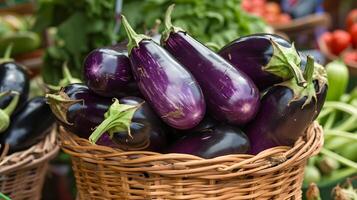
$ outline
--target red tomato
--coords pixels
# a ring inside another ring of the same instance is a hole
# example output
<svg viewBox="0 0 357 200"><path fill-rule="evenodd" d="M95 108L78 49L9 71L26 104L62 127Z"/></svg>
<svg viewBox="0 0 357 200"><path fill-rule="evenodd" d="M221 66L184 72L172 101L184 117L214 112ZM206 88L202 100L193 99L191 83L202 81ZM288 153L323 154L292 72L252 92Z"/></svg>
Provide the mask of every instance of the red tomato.
<svg viewBox="0 0 357 200"><path fill-rule="evenodd" d="M261 7L254 7L251 12L251 13L257 15L255 16L260 16L260 17L264 15L264 9Z"/></svg>
<svg viewBox="0 0 357 200"><path fill-rule="evenodd" d="M357 47L357 23L355 23L349 30L350 35L351 35L352 40L352 44L356 49Z"/></svg>
<svg viewBox="0 0 357 200"><path fill-rule="evenodd" d="M251 0L243 0L241 5L244 10L248 12L250 12L253 8L253 4L252 6Z"/></svg>
<svg viewBox="0 0 357 200"><path fill-rule="evenodd" d="M280 7L278 3L274 2L268 2L265 6L265 11L268 13L277 15L281 13Z"/></svg>
<svg viewBox="0 0 357 200"><path fill-rule="evenodd" d="M350 46L351 41L351 37L349 33L343 30L336 30L332 33L332 37L330 49L333 54L338 55L344 50Z"/></svg>
<svg viewBox="0 0 357 200"><path fill-rule="evenodd" d="M279 23L278 20L278 18L279 20L278 15L267 14L264 16L264 20L269 24L275 24Z"/></svg>
<svg viewBox="0 0 357 200"><path fill-rule="evenodd" d="M329 50L330 51L331 51L332 41L332 37L333 37L331 32L325 32L321 37L321 38L323 42Z"/></svg>
<svg viewBox="0 0 357 200"><path fill-rule="evenodd" d="M346 27L348 31L352 26L353 24L357 23L357 9L353 9L352 12L351 10L347 16L346 21Z"/></svg>
<svg viewBox="0 0 357 200"><path fill-rule="evenodd" d="M344 62L348 64L349 63L357 63L357 51L349 51L351 52L346 52L344 55Z"/></svg>
<svg viewBox="0 0 357 200"><path fill-rule="evenodd" d="M264 6L266 2L265 0L251 0L251 1L253 5L253 6L258 7L264 7Z"/></svg>
<svg viewBox="0 0 357 200"><path fill-rule="evenodd" d="M291 17L287 14L283 13L285 14L281 14L279 17L279 23L283 24L287 24L287 23L291 22Z"/></svg>

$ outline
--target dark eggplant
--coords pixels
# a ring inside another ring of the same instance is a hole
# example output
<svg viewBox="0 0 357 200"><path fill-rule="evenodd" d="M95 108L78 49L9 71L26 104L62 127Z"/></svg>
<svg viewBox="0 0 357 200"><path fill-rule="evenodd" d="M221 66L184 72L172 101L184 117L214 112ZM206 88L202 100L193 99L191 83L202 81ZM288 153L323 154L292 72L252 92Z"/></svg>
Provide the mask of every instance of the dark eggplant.
<svg viewBox="0 0 357 200"><path fill-rule="evenodd" d="M18 92L20 96L19 99L18 104L14 113L16 113L27 101L29 93L29 78L28 74L23 67L16 63L12 61L8 61L10 62L5 62L0 64L0 93L4 92L15 91L13 92ZM0 109L3 109L9 105L14 96L13 95L9 95L0 99Z"/></svg>
<svg viewBox="0 0 357 200"><path fill-rule="evenodd" d="M130 62L126 51L117 51L112 48L99 48L94 50L88 54L84 61L84 76L86 85L94 92L102 96L114 97L125 96L126 87L131 80L132 79Z"/></svg>
<svg viewBox="0 0 357 200"><path fill-rule="evenodd" d="M222 124L206 131L200 133L192 134L185 136L168 148L167 153L179 153L195 155L207 159L225 155L234 154L244 154L249 150L250 146L248 138L239 128L233 126L227 125Z"/></svg>
<svg viewBox="0 0 357 200"><path fill-rule="evenodd" d="M294 46L289 43L288 41L277 35L263 33L265 34L255 34L239 38L228 44L219 51L219 54L237 68L247 74L253 81L261 91L276 84L290 79L295 76L298 80L298 84L306 82L305 81L299 68L301 61L300 57Z"/></svg>
<svg viewBox="0 0 357 200"><path fill-rule="evenodd" d="M2 145L6 143L9 145L9 153L17 152L28 148L35 144L44 139L47 134L49 133L55 122L55 118L52 114L50 107L48 106L44 97L35 97L27 102L23 107L17 114L12 117L10 127L4 133L0 134L0 142Z"/></svg>
<svg viewBox="0 0 357 200"><path fill-rule="evenodd" d="M252 80L245 74L233 66L217 54L190 36L179 28L172 26L170 17L173 7L174 6L170 6L166 14L165 24L166 30L162 35L162 42L165 49L169 51L172 55L192 73L200 85L205 96L206 102L211 115L215 117L217 120L239 125L249 122L255 115L258 110L259 104L259 92Z"/></svg>
<svg viewBox="0 0 357 200"><path fill-rule="evenodd" d="M134 77L144 98L161 118L168 125L177 129L188 129L197 125L203 119L205 112L205 101L200 87L193 76L164 49L147 36L136 34L129 24L124 16L122 16L122 21L129 39L128 47L129 57Z"/></svg>
<svg viewBox="0 0 357 200"><path fill-rule="evenodd" d="M117 115L109 110L108 113L113 113L115 114L106 114L106 120L100 125L97 128L93 133L89 139L95 143L97 138L102 136L100 134L108 132L112 141L118 145L118 147L124 150L148 150L157 152L161 150L166 147L167 143L167 139L165 126L161 120L143 99L136 97L126 97L119 99L119 104L117 104L116 101L110 109L112 109L117 105L126 105L139 106L135 110L133 115L131 119L126 119L130 121L128 125L130 126L130 135L125 128L117 130L115 122L124 119L123 115ZM102 126L102 124L108 125L109 126ZM117 126L121 126L120 124Z"/></svg>
<svg viewBox="0 0 357 200"><path fill-rule="evenodd" d="M95 127L99 125L104 119L104 114L108 109L112 102L111 98L102 97L95 94L85 85L81 84L70 84L63 89L58 95L52 95L50 94L46 95L48 101L58 121L66 130L71 132L82 138L88 139Z"/></svg>
<svg viewBox="0 0 357 200"><path fill-rule="evenodd" d="M204 118L198 125L191 129L185 130L179 130L172 128L171 127L170 134L169 133L168 136L170 143L174 143L174 142L188 134L199 133L204 132L220 124L221 123L217 121L208 115L207 114Z"/></svg>
<svg viewBox="0 0 357 200"><path fill-rule="evenodd" d="M303 135L305 130L312 122L315 116L319 113L319 109L324 104L324 100L316 98L316 92L314 83L313 83L315 64L312 58L308 57L307 63L307 67L305 71L305 75L307 82L306 87L300 87L297 83L295 78L272 87L262 98L260 110L254 120L247 125L245 131L249 138L251 143L251 147L250 154L257 154L266 149L277 146L288 146L293 145L298 138Z"/></svg>

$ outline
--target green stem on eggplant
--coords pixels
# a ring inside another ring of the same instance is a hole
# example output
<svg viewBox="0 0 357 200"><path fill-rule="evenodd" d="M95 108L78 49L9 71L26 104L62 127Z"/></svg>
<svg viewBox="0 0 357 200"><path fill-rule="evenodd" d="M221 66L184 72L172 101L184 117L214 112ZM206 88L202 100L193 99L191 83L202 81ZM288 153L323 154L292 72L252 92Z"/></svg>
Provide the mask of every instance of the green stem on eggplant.
<svg viewBox="0 0 357 200"><path fill-rule="evenodd" d="M0 98L9 95L13 95L13 97L10 103L6 108L2 109L0 109L0 133L4 132L9 127L10 123L10 117L16 108L19 101L20 94L18 92L10 91L12 92L8 92L2 93L0 94Z"/></svg>
<svg viewBox="0 0 357 200"><path fill-rule="evenodd" d="M356 170L357 170L357 163L346 158L325 148L322 148L321 150L321 154L323 154L336 160L343 164Z"/></svg>
<svg viewBox="0 0 357 200"><path fill-rule="evenodd" d="M50 107L54 115L60 120L64 123L69 125L72 123L68 122L67 116L68 108L77 103L82 102L84 101L82 100L72 100L67 94L62 91L60 91L56 94L46 94L46 100Z"/></svg>
<svg viewBox="0 0 357 200"><path fill-rule="evenodd" d="M293 92L294 97L291 99L289 103L300 100L302 98L306 97L306 99L304 103L301 108L303 109L305 106L309 104L312 100L313 98L316 102L317 101L316 97L316 93L313 81L312 82L312 78L314 71L314 67L315 67L313 58L309 56L307 58L307 64L306 68L305 77L309 79L309 83L307 81L305 87L300 86L298 83L296 78L293 78L287 81L277 84L276 85L290 88Z"/></svg>
<svg viewBox="0 0 357 200"><path fill-rule="evenodd" d="M172 13L175 6L175 4L171 4L167 9L165 14L164 25L165 28L163 32L162 33L161 41L163 42L167 40L171 32L173 32L175 33L180 31L185 32L183 29L179 27L173 26L171 18Z"/></svg>
<svg viewBox="0 0 357 200"><path fill-rule="evenodd" d="M127 47L129 55L134 47L138 47L140 42L145 39L146 39L150 40L151 38L145 35L141 34L137 34L130 25L127 20L125 16L123 15L121 15L122 21L123 26L127 33L128 38L128 42Z"/></svg>
<svg viewBox="0 0 357 200"><path fill-rule="evenodd" d="M264 71L271 73L280 77L285 77L285 80L287 77L294 78L295 78L298 85L304 87L306 86L307 82L299 66L301 63L301 59L296 50L294 46L294 44L290 47L285 47L281 45L278 44L278 43L271 39L271 42L274 49L274 53L268 64L264 67Z"/></svg>
<svg viewBox="0 0 357 200"><path fill-rule="evenodd" d="M104 133L108 132L111 138L114 134L121 132L126 133L131 137L130 127L132 119L136 111L143 104L134 105L120 104L118 100L119 99L114 99L114 103L110 106L108 110L104 115L105 119L104 120L101 124L97 126L93 133L90 135L89 140L91 143L95 144L100 138Z"/></svg>

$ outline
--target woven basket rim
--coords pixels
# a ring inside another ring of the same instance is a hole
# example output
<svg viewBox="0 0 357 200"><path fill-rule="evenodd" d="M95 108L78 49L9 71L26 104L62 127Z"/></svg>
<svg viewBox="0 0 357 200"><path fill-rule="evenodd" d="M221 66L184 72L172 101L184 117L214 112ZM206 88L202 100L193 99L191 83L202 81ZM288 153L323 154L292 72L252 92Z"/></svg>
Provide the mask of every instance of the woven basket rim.
<svg viewBox="0 0 357 200"><path fill-rule="evenodd" d="M66 131L60 126L60 145L64 152L72 156L94 164L104 164L108 167L114 170L131 172L138 171L144 171L157 174L166 175L176 175L189 176L193 174L196 176L202 171L214 169L221 174L204 175L200 178L207 178L211 179L218 178L228 178L234 176L253 174L270 173L288 166L292 163L306 162L309 156L315 155L319 152L323 144L323 135L321 126L315 121L307 130L305 136L300 137L293 147L281 146L272 148L261 152L257 155L240 154L228 155L207 159L201 158L196 156L185 154L164 154L146 151L131 151L125 152L119 149L92 144L87 140ZM137 166L130 168L126 165Z"/></svg>
<svg viewBox="0 0 357 200"><path fill-rule="evenodd" d="M4 157L0 160L0 174L9 173L20 169L24 169L32 167L38 164L47 160L51 159L56 156L60 148L57 136L56 126L53 126L48 130L49 134L45 138L45 139L34 145L28 149L11 154Z"/></svg>

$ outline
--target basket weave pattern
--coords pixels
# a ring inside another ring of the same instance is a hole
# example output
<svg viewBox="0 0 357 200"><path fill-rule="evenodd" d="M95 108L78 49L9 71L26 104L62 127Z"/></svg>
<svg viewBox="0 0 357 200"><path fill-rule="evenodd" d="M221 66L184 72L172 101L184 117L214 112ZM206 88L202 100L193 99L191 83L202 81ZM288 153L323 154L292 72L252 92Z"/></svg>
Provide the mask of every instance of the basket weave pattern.
<svg viewBox="0 0 357 200"><path fill-rule="evenodd" d="M57 153L59 149L56 131L53 129L49 135L42 141L28 149L27 150L11 154L11 155L0 158L0 191L11 198L13 200L37 200L41 199L42 188L45 176L47 171L48 165L49 160L54 157Z"/></svg>
<svg viewBox="0 0 357 200"><path fill-rule="evenodd" d="M323 144L323 136L321 127L315 122L308 129L305 136L300 138L293 147L277 147L266 150L255 156L243 154L223 156L211 159L203 159L195 156L183 154L163 154L151 152L137 151L126 152L108 147L90 144L87 140L78 137L61 129L60 134L62 147L65 152L71 155L73 168L74 169L79 200L98 199L116 199L120 200L149 199L199 199L212 200L235 199L239 200L248 199L301 199L301 188L306 161L309 157L318 153Z"/></svg>

